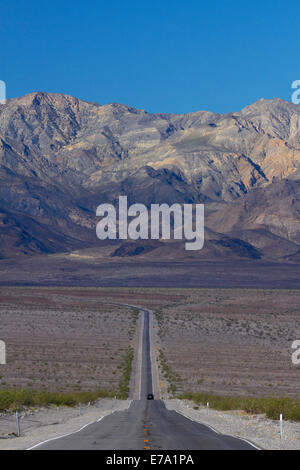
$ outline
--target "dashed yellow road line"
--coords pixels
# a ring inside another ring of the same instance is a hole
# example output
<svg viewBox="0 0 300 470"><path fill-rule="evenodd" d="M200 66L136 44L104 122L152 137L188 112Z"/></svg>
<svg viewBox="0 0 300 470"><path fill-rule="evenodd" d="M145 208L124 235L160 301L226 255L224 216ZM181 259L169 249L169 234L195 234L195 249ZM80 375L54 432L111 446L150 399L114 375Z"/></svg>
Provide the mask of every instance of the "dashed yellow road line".
<svg viewBox="0 0 300 470"><path fill-rule="evenodd" d="M144 448L145 450L149 450L151 449L149 443L149 439L146 439L146 436L147 438L149 432L148 425L144 424L144 438L145 436L144 443L145 443Z"/></svg>

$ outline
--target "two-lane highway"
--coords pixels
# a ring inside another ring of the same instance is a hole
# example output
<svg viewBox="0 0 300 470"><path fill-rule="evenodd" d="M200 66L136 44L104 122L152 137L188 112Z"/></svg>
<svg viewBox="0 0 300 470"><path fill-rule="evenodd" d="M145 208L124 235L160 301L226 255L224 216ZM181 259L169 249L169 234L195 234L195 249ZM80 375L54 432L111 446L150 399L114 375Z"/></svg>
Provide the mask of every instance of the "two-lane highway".
<svg viewBox="0 0 300 470"><path fill-rule="evenodd" d="M140 450L144 449L159 450L254 450L255 447L243 440L229 436L221 435L208 427L191 420L176 412L167 410L163 401L159 400L147 400L147 394L152 393L152 370L150 349L149 318L149 312L145 309L141 309L144 316L144 322L142 348L142 363L140 393L140 400L134 400L126 411L116 412L103 418L98 422L87 426L79 432L47 442L35 448L46 450Z"/></svg>
<svg viewBox="0 0 300 470"><path fill-rule="evenodd" d="M140 399L144 400L148 394L152 394L153 392L152 373L152 369L150 349L150 337L149 328L150 324L149 317L149 311L144 309L142 310L144 317L143 327L142 356L141 385L140 390Z"/></svg>

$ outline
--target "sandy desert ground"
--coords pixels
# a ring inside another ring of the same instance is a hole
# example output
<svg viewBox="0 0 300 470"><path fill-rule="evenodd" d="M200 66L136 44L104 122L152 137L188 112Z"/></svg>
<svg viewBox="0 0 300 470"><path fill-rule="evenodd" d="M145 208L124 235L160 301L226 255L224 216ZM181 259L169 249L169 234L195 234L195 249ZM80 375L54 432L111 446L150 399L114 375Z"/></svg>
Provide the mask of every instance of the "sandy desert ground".
<svg viewBox="0 0 300 470"><path fill-rule="evenodd" d="M299 396L299 366L294 366L291 361L293 340L300 339L299 307L300 303L300 290L216 289L90 288L43 288L3 287L0 291L0 338L7 342L7 365L1 368L0 387L28 387L62 391L92 389L96 387L116 388L121 378L121 364L126 350L133 340L136 329L136 312L129 308L113 305L108 303L130 304L147 307L153 310L158 328L162 385L166 382L173 392L188 391L240 395Z"/></svg>
<svg viewBox="0 0 300 470"><path fill-rule="evenodd" d="M100 300L96 292L85 289L62 289L0 288L0 339L6 342L7 364L0 367L0 388L20 387L59 392L92 390L99 388L116 391L122 375L122 362L130 345L132 344L136 328L137 313L133 309L103 303L103 295Z"/></svg>
<svg viewBox="0 0 300 470"><path fill-rule="evenodd" d="M299 381L300 367L291 364L292 341L300 338L299 308L300 302L300 291L296 290L126 288L1 287L0 292L0 337L7 343L7 366L1 366L0 389L20 387L64 392L92 390L98 387L116 391L122 377L122 362L128 347L137 345L137 310L116 304L128 304L150 308L154 314L154 346L159 352L158 359L162 397L166 399L185 391L201 393L206 392L223 395L280 396L299 397ZM99 413L97 402L95 408L83 406L81 417L78 407L72 409L49 407L34 410L26 408L22 411L22 427L27 426L23 444L20 440L15 448L22 448L36 441L38 429L43 429L47 437L52 424L56 425L53 435L57 435L56 423L62 423L61 432L66 432L97 417ZM187 409L185 401L172 400L172 406L187 415L216 427L219 431L249 437L249 421L246 414L237 415L233 412L206 412L190 403ZM262 433L260 444L265 448L298 448L299 424L285 423L285 443L278 441L278 423L260 416L250 418L253 436ZM1 413L1 436L6 437L15 430L14 413ZM100 399L100 409L107 402L107 412L127 403ZM11 448L16 439L4 439L2 448Z"/></svg>
<svg viewBox="0 0 300 470"><path fill-rule="evenodd" d="M156 317L160 326L159 333L162 349L161 357L164 373L168 379L171 391L178 393L179 391L208 392L218 394L262 396L299 396L300 391L299 387L300 367L292 364L291 356L293 351L291 347L294 340L300 339L300 324L299 320L300 292L291 290L193 289L179 291L182 295L175 304L165 306L156 310Z"/></svg>

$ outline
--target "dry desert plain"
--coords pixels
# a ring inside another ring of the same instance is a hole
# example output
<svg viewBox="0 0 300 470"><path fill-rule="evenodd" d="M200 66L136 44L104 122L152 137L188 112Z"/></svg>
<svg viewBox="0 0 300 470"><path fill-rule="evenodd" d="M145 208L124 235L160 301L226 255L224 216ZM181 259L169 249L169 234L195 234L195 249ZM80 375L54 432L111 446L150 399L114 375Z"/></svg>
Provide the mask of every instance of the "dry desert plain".
<svg viewBox="0 0 300 470"><path fill-rule="evenodd" d="M134 309L103 303L107 298L93 290L86 289L20 288L0 288L0 338L6 342L6 365L0 368L0 388L26 388L62 392L77 392L102 388L117 393L119 384L122 379L122 365L134 336L137 313Z"/></svg>
<svg viewBox="0 0 300 470"><path fill-rule="evenodd" d="M1 366L0 388L20 387L64 392L92 390L98 387L117 392L122 376L122 364L129 347L134 345L137 328L137 312L133 309L112 304L128 304L151 308L155 315L156 343L159 359L161 387L172 395L182 391L207 392L218 394L264 396L299 396L300 369L291 362L292 342L300 337L300 290L215 289L101 288L1 287L0 292L0 338L6 342L7 352L7 366Z"/></svg>

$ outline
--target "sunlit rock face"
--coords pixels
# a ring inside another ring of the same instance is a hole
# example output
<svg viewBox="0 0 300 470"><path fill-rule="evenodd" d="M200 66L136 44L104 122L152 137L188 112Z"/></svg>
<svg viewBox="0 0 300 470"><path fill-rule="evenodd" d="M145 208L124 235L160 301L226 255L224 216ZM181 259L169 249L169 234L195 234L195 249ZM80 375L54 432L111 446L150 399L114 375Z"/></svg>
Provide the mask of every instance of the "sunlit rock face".
<svg viewBox="0 0 300 470"><path fill-rule="evenodd" d="M50 253L96 246L95 227L95 208L102 202L115 202L120 194L126 194L130 202L141 202L149 205L155 202L204 202L206 206L206 224L212 240L212 233L224 234L233 239L238 238L260 250L263 256L290 256L300 250L300 188L300 107L277 99L259 101L240 111L223 115L202 111L183 115L167 114L152 114L120 104L97 105L59 94L33 93L10 101L0 107L0 252L2 257L21 254Z"/></svg>

